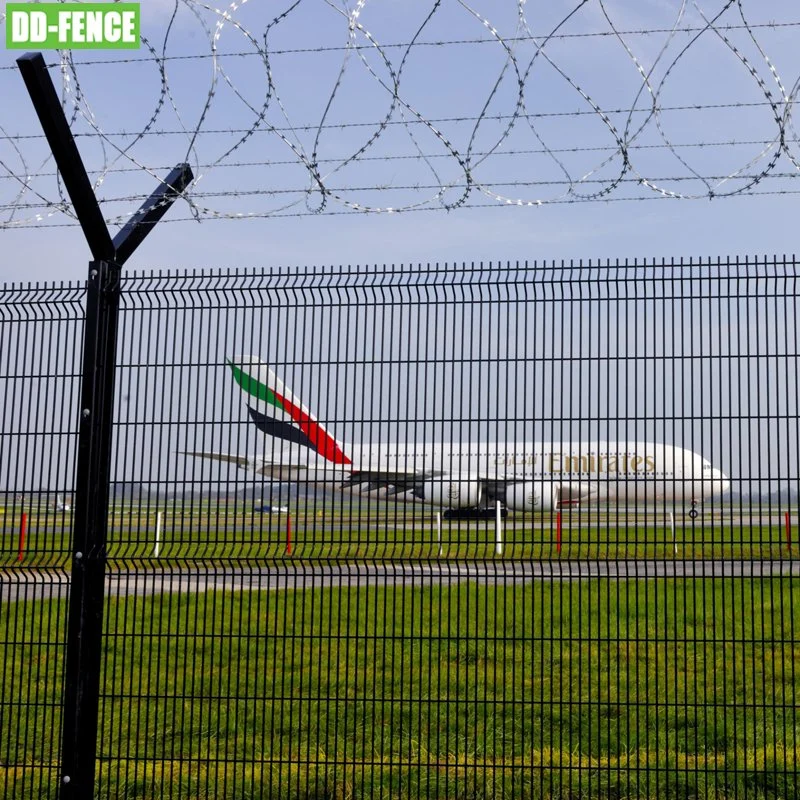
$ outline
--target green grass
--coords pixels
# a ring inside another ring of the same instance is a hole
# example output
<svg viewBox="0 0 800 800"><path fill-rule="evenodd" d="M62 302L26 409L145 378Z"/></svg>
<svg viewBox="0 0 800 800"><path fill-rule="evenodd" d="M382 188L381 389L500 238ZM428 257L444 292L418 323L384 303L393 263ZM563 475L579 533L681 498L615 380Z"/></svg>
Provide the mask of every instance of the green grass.
<svg viewBox="0 0 800 800"><path fill-rule="evenodd" d="M555 519L552 514L513 515L504 520L504 557L520 559L630 559L653 558L705 559L716 558L778 559L795 557L800 550L798 526L791 526L792 551L786 549L785 530L775 513L772 519L746 524L728 511L708 513L693 523L683 517L676 520L675 540L662 518L632 515L618 519L603 513L564 513L561 547L558 551ZM418 559L439 558L475 559L494 558L495 545L494 521L443 521L441 547L437 539L435 520L429 508L375 505L368 514L350 516L345 508L324 511L308 504L291 509L292 556L296 559ZM286 555L288 516L253 514L252 506L227 508L222 504L203 503L189 509L168 505L164 513L159 558L166 564L183 560L270 559ZM149 514L133 508L116 510L109 518L109 569L117 569L122 561L154 558L156 530L155 508ZM73 515L32 511L29 516L24 564L28 566L62 566L67 563ZM17 523L8 515L0 521L0 567L17 564L19 532Z"/></svg>
<svg viewBox="0 0 800 800"><path fill-rule="evenodd" d="M115 598L106 605L98 797L471 798L788 799L800 796L800 636L800 579L698 580L539 582L498 587L471 584L404 587L386 586ZM44 767L55 764L61 668L64 608L59 601L7 605L0 612L0 642L29 642L1 651L0 794L52 797L54 777Z"/></svg>

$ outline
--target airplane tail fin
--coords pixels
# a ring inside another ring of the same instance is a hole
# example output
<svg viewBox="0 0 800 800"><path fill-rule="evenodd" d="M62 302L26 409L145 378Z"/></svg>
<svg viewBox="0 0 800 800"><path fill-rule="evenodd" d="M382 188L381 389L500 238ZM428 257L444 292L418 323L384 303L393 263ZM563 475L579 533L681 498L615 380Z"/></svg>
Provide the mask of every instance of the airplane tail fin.
<svg viewBox="0 0 800 800"><path fill-rule="evenodd" d="M283 383L268 366L257 357L243 355L229 358L228 363L243 394L251 420L260 431L272 437L307 447L332 463L346 465L352 462L345 454L340 443L336 441L316 419L309 410Z"/></svg>

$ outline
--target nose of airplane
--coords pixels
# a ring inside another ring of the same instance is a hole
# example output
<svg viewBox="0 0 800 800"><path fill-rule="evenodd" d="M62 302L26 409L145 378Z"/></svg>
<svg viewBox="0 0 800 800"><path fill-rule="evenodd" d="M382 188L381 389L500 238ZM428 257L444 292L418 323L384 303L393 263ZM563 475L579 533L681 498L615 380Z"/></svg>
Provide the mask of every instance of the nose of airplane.
<svg viewBox="0 0 800 800"><path fill-rule="evenodd" d="M724 494L730 487L730 480L720 470L716 469L714 471L714 493Z"/></svg>

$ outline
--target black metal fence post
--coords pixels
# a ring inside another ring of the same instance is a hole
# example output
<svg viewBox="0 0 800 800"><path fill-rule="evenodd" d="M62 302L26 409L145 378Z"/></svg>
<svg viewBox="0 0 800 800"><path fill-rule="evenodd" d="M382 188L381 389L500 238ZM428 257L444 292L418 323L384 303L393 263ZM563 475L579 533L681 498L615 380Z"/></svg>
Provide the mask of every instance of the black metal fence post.
<svg viewBox="0 0 800 800"><path fill-rule="evenodd" d="M83 358L79 440L73 533L73 559L65 671L64 715L62 733L61 798L93 798L99 701L103 612L117 330L119 313L121 268L193 178L189 164L178 164L116 235L111 237L41 53L29 53L16 60L93 256L89 269Z"/></svg>
<svg viewBox="0 0 800 800"><path fill-rule="evenodd" d="M104 597L114 385L120 280L120 266L104 261L92 261L89 268L84 345L74 527L73 553L66 667L62 751L61 798L90 800L94 792L94 785L101 664L102 625Z"/></svg>

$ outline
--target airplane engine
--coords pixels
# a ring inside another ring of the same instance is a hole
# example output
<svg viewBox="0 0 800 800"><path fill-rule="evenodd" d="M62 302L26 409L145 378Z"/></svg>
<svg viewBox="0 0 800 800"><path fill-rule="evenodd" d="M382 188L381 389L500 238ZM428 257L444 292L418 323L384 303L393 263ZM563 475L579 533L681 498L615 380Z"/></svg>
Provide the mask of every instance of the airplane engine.
<svg viewBox="0 0 800 800"><path fill-rule="evenodd" d="M548 484L530 482L513 484L507 488L505 496L505 504L511 511L552 510L553 506L553 494L552 487Z"/></svg>
<svg viewBox="0 0 800 800"><path fill-rule="evenodd" d="M469 481L430 481L423 484L414 490L414 495L426 503L446 508L455 509L468 508L477 506L480 502L482 494L482 487L479 482Z"/></svg>

